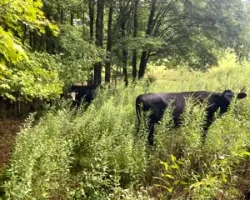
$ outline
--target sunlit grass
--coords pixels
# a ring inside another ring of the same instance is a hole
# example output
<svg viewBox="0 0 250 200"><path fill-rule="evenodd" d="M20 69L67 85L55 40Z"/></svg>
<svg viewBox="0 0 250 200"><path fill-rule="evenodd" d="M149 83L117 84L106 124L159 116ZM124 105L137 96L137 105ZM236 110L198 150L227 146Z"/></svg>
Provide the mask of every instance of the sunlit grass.
<svg viewBox="0 0 250 200"><path fill-rule="evenodd" d="M185 91L202 90L215 91L220 92L226 89L231 89L237 92L241 90L247 90L250 84L250 80L246 74L250 74L250 63L246 62L238 63L236 61L235 55L229 53L224 55L219 62L219 66L214 66L210 68L205 72L190 70L186 68L174 70L175 69L168 69L163 66L151 66L147 76L154 77L154 82L150 89L155 92L174 92Z"/></svg>

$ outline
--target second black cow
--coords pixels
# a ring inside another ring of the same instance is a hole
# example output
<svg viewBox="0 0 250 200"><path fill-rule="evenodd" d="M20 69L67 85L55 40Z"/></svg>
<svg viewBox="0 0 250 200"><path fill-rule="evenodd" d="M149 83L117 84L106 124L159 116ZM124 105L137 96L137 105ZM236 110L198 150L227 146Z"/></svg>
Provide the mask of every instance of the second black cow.
<svg viewBox="0 0 250 200"><path fill-rule="evenodd" d="M79 107L82 102L86 102L88 104L95 99L98 93L100 87L99 85L95 85L81 86L73 85L70 90L71 92L71 97L73 102L73 106Z"/></svg>
<svg viewBox="0 0 250 200"><path fill-rule="evenodd" d="M228 109L231 102L235 96L234 92L230 90L226 90L222 93L211 92L203 91L185 92L175 93L157 93L145 94L139 95L136 99L136 110L138 121L138 130L141 122L141 111L145 113L146 111L150 111L148 118L148 121L146 125L148 133L148 141L150 145L153 145L154 139L154 125L159 122L162 118L165 110L167 108L171 105L172 110L172 114L174 125L177 126L181 125L181 115L183 114L187 98L193 99L196 104L206 103L206 118L204 123L203 128L205 132L212 123L214 119L215 112L219 110L220 115L221 114L225 113ZM248 95L245 93L240 93L236 95L236 99L243 99Z"/></svg>

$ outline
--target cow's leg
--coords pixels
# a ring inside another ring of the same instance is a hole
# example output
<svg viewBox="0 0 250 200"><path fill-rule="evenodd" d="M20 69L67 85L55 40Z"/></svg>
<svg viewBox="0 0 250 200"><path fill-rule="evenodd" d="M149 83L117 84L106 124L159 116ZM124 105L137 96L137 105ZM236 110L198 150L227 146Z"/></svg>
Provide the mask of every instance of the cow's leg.
<svg viewBox="0 0 250 200"><path fill-rule="evenodd" d="M204 127L201 133L201 141L203 145L205 142L208 129L207 128L205 129Z"/></svg>
<svg viewBox="0 0 250 200"><path fill-rule="evenodd" d="M151 120L148 125L148 133L149 131L148 136L148 141L150 145L153 145L154 143L154 124Z"/></svg>
<svg viewBox="0 0 250 200"><path fill-rule="evenodd" d="M142 120L138 118L136 128L136 134L138 134L140 130L140 120Z"/></svg>
<svg viewBox="0 0 250 200"><path fill-rule="evenodd" d="M202 143L205 143L207 133L209 128L213 122L214 120L214 113L212 112L208 112L207 114L207 118L203 126L203 128L201 136Z"/></svg>

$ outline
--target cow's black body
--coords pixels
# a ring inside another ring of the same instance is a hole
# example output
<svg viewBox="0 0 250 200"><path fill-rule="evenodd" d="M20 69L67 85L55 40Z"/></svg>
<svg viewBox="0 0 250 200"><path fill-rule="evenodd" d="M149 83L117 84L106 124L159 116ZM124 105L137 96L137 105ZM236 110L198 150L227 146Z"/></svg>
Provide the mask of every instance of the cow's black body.
<svg viewBox="0 0 250 200"><path fill-rule="evenodd" d="M217 93L204 91L184 92L177 93L173 93L143 94L138 96L136 100L136 110L138 121L138 129L141 121L141 115L140 111L142 110L143 112L150 111L149 117L148 118L147 129L149 133L148 140L149 144L153 145L154 135L154 125L162 119L164 112L167 107L171 106L172 110L172 115L175 127L181 125L181 114L183 114L187 98L192 98L196 104L202 103L206 103L206 119L203 127L205 132L212 123L214 119L214 114L218 109L221 114L225 113L228 109L231 102L234 97L234 93L230 90L226 90L222 93ZM236 98L239 99L245 98L247 95L244 93L239 93Z"/></svg>
<svg viewBox="0 0 250 200"><path fill-rule="evenodd" d="M96 98L98 91L100 87L99 85L92 85L88 86L72 86L70 90L71 90L71 95L72 93L74 97L73 101L73 105L77 107L79 107L81 103L81 102L85 102L89 104L90 102Z"/></svg>

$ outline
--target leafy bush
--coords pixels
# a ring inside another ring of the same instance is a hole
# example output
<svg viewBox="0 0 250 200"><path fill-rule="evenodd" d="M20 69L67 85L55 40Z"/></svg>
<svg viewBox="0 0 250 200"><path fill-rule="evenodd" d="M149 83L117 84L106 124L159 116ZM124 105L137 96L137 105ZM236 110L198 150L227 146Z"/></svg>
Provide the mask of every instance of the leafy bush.
<svg viewBox="0 0 250 200"><path fill-rule="evenodd" d="M55 59L51 56L45 53L28 53L29 59L22 61L15 65L15 67L12 66L3 70L9 74L1 78L0 87L1 95L13 100L30 100L35 98L42 99L52 99L57 98L62 93L63 81L59 80L59 76L57 70Z"/></svg>
<svg viewBox="0 0 250 200"><path fill-rule="evenodd" d="M63 110L55 113L50 112L43 118L40 121L37 125L32 126L33 120L32 116L28 121L25 126L21 131L16 141L16 145L10 163L10 167L7 172L8 180L5 185L7 199L31 199L35 197L39 199L48 199L49 196L53 195L59 191L63 192L66 188L69 177L69 167L72 160L71 156L72 146L72 133L69 124L69 115Z"/></svg>
<svg viewBox="0 0 250 200"><path fill-rule="evenodd" d="M109 92L114 92L108 90L103 92L95 102L89 106L88 110L83 113L80 111L77 115L74 122L77 135L75 135L75 145L74 153L76 156L75 162L72 169L74 171L83 171L87 176L96 174L101 181L92 182L89 186L85 185L85 193L89 193L90 187L93 189L98 188L101 194L100 183L102 186L104 195L108 195L112 191L114 187L120 186L127 187L133 183L140 180L145 170L145 160L144 141L134 141L134 135L135 113L133 104L133 100L135 97L135 92L133 88L124 89L123 87L116 90L114 96L110 96ZM89 196L89 198L95 198L90 196Z"/></svg>

